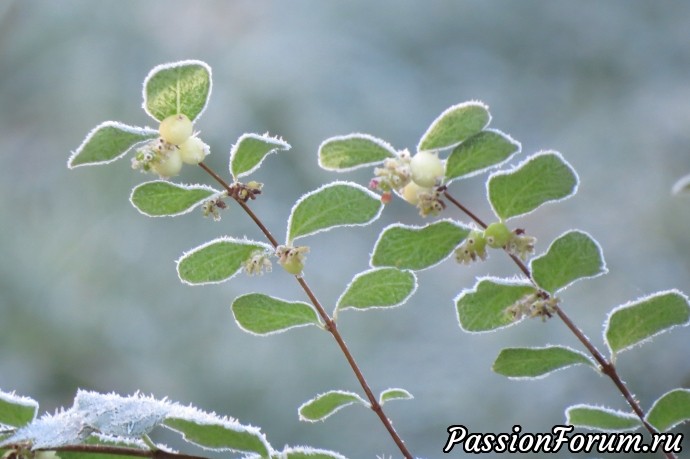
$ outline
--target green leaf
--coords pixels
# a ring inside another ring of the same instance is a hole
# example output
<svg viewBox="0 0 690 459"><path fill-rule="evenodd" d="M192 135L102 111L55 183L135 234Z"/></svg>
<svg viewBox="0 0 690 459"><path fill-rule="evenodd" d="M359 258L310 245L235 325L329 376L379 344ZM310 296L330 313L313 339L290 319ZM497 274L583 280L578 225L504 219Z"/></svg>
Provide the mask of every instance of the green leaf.
<svg viewBox="0 0 690 459"><path fill-rule="evenodd" d="M536 289L531 285L506 279L481 278L472 289L462 291L455 300L459 324L462 329L468 332L477 333L486 332L512 325L518 322L505 310L527 295L536 293Z"/></svg>
<svg viewBox="0 0 690 459"><path fill-rule="evenodd" d="M243 134L232 148L230 154L230 172L236 179L249 174L255 171L269 154L279 151L288 151L292 146L280 139L271 137L267 135L249 134Z"/></svg>
<svg viewBox="0 0 690 459"><path fill-rule="evenodd" d="M383 207L378 195L355 183L337 181L325 185L301 197L293 207L288 222L288 245L298 238L324 231L341 226L364 226L374 221L379 217Z"/></svg>
<svg viewBox="0 0 690 459"><path fill-rule="evenodd" d="M242 268L244 263L257 251L271 251L272 247L264 243L227 237L221 237L193 249L182 256L177 262L177 271L180 278L183 282L192 285L219 283L228 280L237 274Z"/></svg>
<svg viewBox="0 0 690 459"><path fill-rule="evenodd" d="M690 389L675 389L668 392L655 401L653 405L647 414L646 419L651 425L661 432L665 432L686 421L690 420Z"/></svg>
<svg viewBox="0 0 690 459"><path fill-rule="evenodd" d="M357 394L351 392L334 390L319 395L300 406L299 413L300 420L304 421L313 422L320 421L325 419L339 410L351 404L358 403L368 407L370 405Z"/></svg>
<svg viewBox="0 0 690 459"><path fill-rule="evenodd" d="M247 426L228 420L221 422L212 422L176 417L170 417L163 420L163 425L170 429L180 433L187 442L207 449L221 451L249 452L260 454L263 458L269 455L270 448L263 434L256 428Z"/></svg>
<svg viewBox="0 0 690 459"><path fill-rule="evenodd" d="M455 146L484 129L489 124L491 117L486 105L477 101L471 101L452 106L439 115L433 122L422 137L417 148L418 151L431 150L439 150Z"/></svg>
<svg viewBox="0 0 690 459"><path fill-rule="evenodd" d="M663 332L680 325L687 325L690 320L690 310L687 297L675 289L656 293L642 299L627 303L614 309L606 320L605 327L605 339L613 355L642 343Z"/></svg>
<svg viewBox="0 0 690 459"><path fill-rule="evenodd" d="M557 370L579 364L594 366L591 360L582 353L563 346L550 346L539 348L506 348L501 350L493 365L493 371L509 378L516 378L537 379Z"/></svg>
<svg viewBox="0 0 690 459"><path fill-rule="evenodd" d="M160 180L148 182L136 186L132 191L130 198L132 205L143 214L151 217L170 216L178 216L189 212L209 198L214 195L220 194L220 192L210 187L202 185L182 185Z"/></svg>
<svg viewBox="0 0 690 459"><path fill-rule="evenodd" d="M160 122L168 116L183 113L192 121L199 117L205 109L211 93L212 83L211 68L204 62L193 60L187 60L157 66L152 69L144 81L143 98L143 107L148 115Z"/></svg>
<svg viewBox="0 0 690 459"><path fill-rule="evenodd" d="M420 227L397 224L390 225L381 232L373 250L370 263L372 267L388 266L402 269L421 270L429 268L440 263L451 255L454 250L466 237L469 233L469 228L462 226L451 220L439 220L439 221Z"/></svg>
<svg viewBox="0 0 690 459"><path fill-rule="evenodd" d="M390 388L382 391L379 397L379 402L382 406L386 401L397 400L404 400L413 399L414 397L406 390L398 388Z"/></svg>
<svg viewBox="0 0 690 459"><path fill-rule="evenodd" d="M108 164L122 157L130 150L142 142L158 137L158 132L150 129L130 126L114 121L106 121L94 128L86 137L80 146L73 152L68 161L68 168L72 169L80 166Z"/></svg>
<svg viewBox="0 0 690 459"><path fill-rule="evenodd" d="M532 260L530 266L534 281L544 290L553 294L580 279L597 277L607 272L601 248L597 242L588 234L581 231L573 230L565 233L553 241L546 253Z"/></svg>
<svg viewBox="0 0 690 459"><path fill-rule="evenodd" d="M39 406L37 402L27 397L18 396L14 394L0 391L0 426L6 426L18 428L26 425L34 420Z"/></svg>
<svg viewBox="0 0 690 459"><path fill-rule="evenodd" d="M312 306L303 302L288 302L280 299L257 293L250 293L236 298L232 305L232 310L235 320L242 329L251 333L259 335L266 335L283 332L289 329L309 325L320 325L316 312Z"/></svg>
<svg viewBox="0 0 690 459"><path fill-rule="evenodd" d="M402 305L410 298L417 288L416 275L411 271L405 271L394 268L375 268L356 275L345 291L340 297L337 303L336 310L350 309L364 310L372 308L392 307Z"/></svg>
<svg viewBox="0 0 690 459"><path fill-rule="evenodd" d="M480 132L469 138L453 149L446 162L446 173L445 180L449 181L461 177L470 177L502 164L521 151L521 144L509 136L497 130L489 129Z"/></svg>
<svg viewBox="0 0 690 459"><path fill-rule="evenodd" d="M345 457L338 453L332 451L301 446L297 447L286 447L278 458L282 459L346 459Z"/></svg>
<svg viewBox="0 0 690 459"><path fill-rule="evenodd" d="M395 149L385 141L366 134L349 134L351 135L333 137L326 140L321 144L318 150L318 158L319 166L326 170L344 172L367 166L378 164L382 162L387 158L392 158L397 156Z"/></svg>
<svg viewBox="0 0 690 459"><path fill-rule="evenodd" d="M642 424L636 415L632 414L600 407L581 404L569 407L566 411L566 424L596 430L612 432L619 431L628 431L637 429Z"/></svg>
<svg viewBox="0 0 690 459"><path fill-rule="evenodd" d="M488 179L488 196L492 207L497 216L502 220L529 213L547 202L553 202L563 200L576 193L578 185L578 178L572 167L556 152L542 152L532 156L512 170L496 172Z"/></svg>

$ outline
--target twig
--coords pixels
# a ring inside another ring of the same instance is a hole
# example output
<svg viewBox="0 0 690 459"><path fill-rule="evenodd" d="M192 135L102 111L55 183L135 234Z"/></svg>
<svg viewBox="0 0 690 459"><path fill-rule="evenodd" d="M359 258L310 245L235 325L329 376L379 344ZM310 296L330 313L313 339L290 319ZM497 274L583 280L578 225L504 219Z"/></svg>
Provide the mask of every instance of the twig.
<svg viewBox="0 0 690 459"><path fill-rule="evenodd" d="M607 359L603 355L557 304L554 309L561 320L583 345L598 363L602 373L609 377L650 434L655 435L659 433L653 426L646 421L644 412L617 372L615 365ZM488 226L468 209L457 200L446 190L444 190L444 195L447 199L478 224L484 229ZM530 270L519 258L512 254L506 252L516 264L520 270L540 292L548 299L551 296L546 292L541 290L532 277ZM668 459L675 459L676 456L671 453L664 453Z"/></svg>
<svg viewBox="0 0 690 459"><path fill-rule="evenodd" d="M382 407L373 393L344 340L338 330L336 324L318 300L304 278L300 276L295 276L297 281L325 323L325 327L332 335L355 375L369 402L371 408L377 415L405 458L413 459L413 457L385 414ZM236 201L255 223L274 247L278 247L278 242L268 229L245 202L235 197ZM205 171L232 196L232 187L207 165L202 162L198 165Z"/></svg>

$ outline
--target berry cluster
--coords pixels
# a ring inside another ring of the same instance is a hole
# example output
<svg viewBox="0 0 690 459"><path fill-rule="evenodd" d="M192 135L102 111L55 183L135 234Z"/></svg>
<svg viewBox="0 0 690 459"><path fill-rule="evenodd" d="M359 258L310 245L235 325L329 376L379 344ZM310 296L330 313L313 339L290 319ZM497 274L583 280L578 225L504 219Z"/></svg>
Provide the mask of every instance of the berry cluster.
<svg viewBox="0 0 690 459"><path fill-rule="evenodd" d="M160 123L159 130L160 137L149 142L137 150L136 154L132 161L132 167L143 171L156 173L162 178L168 178L178 175L182 169L183 163L195 165L201 162L209 152L209 148L193 131L193 123L185 114L176 114L166 118Z"/></svg>
<svg viewBox="0 0 690 459"><path fill-rule="evenodd" d="M472 230L463 243L455 250L455 256L457 261L464 264L468 264L475 261L479 258L484 261L487 255L486 250L486 246L497 249L504 249L509 253L518 257L524 260L534 251L534 245L537 240L533 237L524 235L524 230L518 229L511 231L503 222L495 222L487 226L484 231L476 230Z"/></svg>
<svg viewBox="0 0 690 459"><path fill-rule="evenodd" d="M375 176L370 183L370 188L377 189L383 192L381 199L384 204L388 203L392 198L393 191L409 203L418 207L422 216L437 215L445 208L445 204L440 198L442 191L438 188L443 178L445 168L442 161L435 152L420 151L412 158L408 150L399 151L397 158L387 158L381 167L373 169Z"/></svg>

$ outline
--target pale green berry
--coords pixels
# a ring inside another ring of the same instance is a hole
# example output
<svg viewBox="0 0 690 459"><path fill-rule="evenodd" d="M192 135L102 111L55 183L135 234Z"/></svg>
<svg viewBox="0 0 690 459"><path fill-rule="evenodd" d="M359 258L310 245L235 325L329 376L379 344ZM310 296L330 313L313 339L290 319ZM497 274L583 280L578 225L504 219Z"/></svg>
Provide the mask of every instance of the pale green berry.
<svg viewBox="0 0 690 459"><path fill-rule="evenodd" d="M185 114L177 114L166 117L160 124L159 131L162 138L168 143L175 145L180 145L192 135L193 131L193 125L190 119Z"/></svg>
<svg viewBox="0 0 690 459"><path fill-rule="evenodd" d="M422 187L414 182L410 182L403 188L402 192L402 196L404 200L411 204L416 206L419 202L421 193L431 193L431 189L426 187Z"/></svg>
<svg viewBox="0 0 690 459"><path fill-rule="evenodd" d="M487 242L484 234L480 231L476 230L472 230L467 237L466 240L467 245L475 251L475 252L480 253L484 252Z"/></svg>
<svg viewBox="0 0 690 459"><path fill-rule="evenodd" d="M444 167L443 162L439 159L437 154L427 151L423 151L417 153L410 161L411 180L421 187L426 187L426 188L435 186L439 180L444 176Z"/></svg>
<svg viewBox="0 0 690 459"><path fill-rule="evenodd" d="M493 248L500 248L506 246L513 236L513 234L505 224L501 222L494 222L487 227L484 232L484 236L488 245Z"/></svg>
<svg viewBox="0 0 690 459"><path fill-rule="evenodd" d="M157 162L151 164L151 169L163 178L169 178L178 175L182 168L183 163L179 151L176 149L171 149Z"/></svg>
<svg viewBox="0 0 690 459"><path fill-rule="evenodd" d="M304 263L296 257L284 261L281 265L288 273L295 275L301 274L304 267Z"/></svg>
<svg viewBox="0 0 690 459"><path fill-rule="evenodd" d="M182 161L188 164L196 165L203 161L209 150L209 147L202 140L195 136L192 136L179 145L179 150Z"/></svg>

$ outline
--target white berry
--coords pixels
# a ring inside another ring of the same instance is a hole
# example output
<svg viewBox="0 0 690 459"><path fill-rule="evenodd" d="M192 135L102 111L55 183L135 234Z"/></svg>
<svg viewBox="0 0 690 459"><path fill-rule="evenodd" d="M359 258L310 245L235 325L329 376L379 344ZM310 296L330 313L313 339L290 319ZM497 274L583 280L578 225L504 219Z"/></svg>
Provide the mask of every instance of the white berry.
<svg viewBox="0 0 690 459"><path fill-rule="evenodd" d="M438 157L436 153L425 151L417 153L410 161L411 180L421 187L426 187L426 188L435 186L439 180L444 176L444 167L443 163Z"/></svg>
<svg viewBox="0 0 690 459"><path fill-rule="evenodd" d="M166 117L160 124L159 131L162 138L167 142L174 145L180 145L192 135L193 129L193 125L190 119L185 114L177 114Z"/></svg>
<svg viewBox="0 0 690 459"><path fill-rule="evenodd" d="M419 202L420 198L420 193L430 193L432 189L428 188L419 186L416 182L412 181L405 186L402 191L402 196L404 200L411 204L416 206Z"/></svg>
<svg viewBox="0 0 690 459"><path fill-rule="evenodd" d="M163 178L169 178L179 174L183 166L181 155L177 149L171 149L157 162L153 163L150 168Z"/></svg>
<svg viewBox="0 0 690 459"><path fill-rule="evenodd" d="M195 136L192 136L178 146L181 158L184 163L195 165L204 160L209 151L209 147L202 140Z"/></svg>

